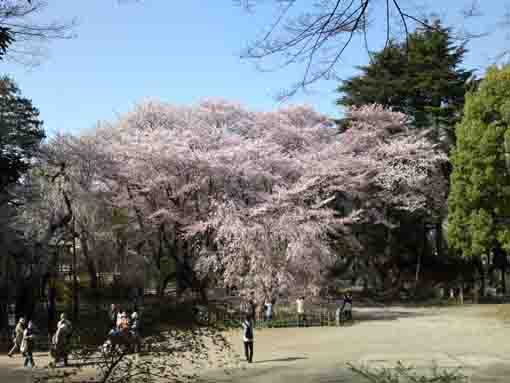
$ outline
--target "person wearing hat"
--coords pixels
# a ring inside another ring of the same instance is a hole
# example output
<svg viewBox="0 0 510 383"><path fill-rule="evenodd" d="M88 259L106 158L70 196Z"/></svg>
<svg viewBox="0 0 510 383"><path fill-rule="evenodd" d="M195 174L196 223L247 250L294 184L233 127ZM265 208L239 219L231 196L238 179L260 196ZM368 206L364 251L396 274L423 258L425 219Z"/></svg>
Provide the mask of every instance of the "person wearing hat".
<svg viewBox="0 0 510 383"><path fill-rule="evenodd" d="M20 318L18 323L16 326L14 334L13 342L14 344L11 350L9 351L8 356L11 357L16 352L20 350L21 345L23 338L23 333L25 329L25 320L22 316L22 318Z"/></svg>

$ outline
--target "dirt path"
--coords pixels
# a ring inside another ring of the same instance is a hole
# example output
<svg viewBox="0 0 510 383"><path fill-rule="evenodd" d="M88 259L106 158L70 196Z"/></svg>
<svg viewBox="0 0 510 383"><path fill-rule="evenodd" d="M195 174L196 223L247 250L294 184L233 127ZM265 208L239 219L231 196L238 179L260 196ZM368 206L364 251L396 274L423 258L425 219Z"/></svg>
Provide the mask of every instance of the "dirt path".
<svg viewBox="0 0 510 383"><path fill-rule="evenodd" d="M434 365L445 368L463 367L463 372L472 378L473 383L480 382L507 383L510 378L510 327L499 321L481 315L491 307L485 306L436 309L407 309L394 307L390 309L366 309L358 311L357 317L373 318L348 327L276 329L261 330L256 333L254 363L234 372L232 377L222 377L221 373L210 374L217 380L248 383L253 382L351 382L355 381L346 367L346 363L367 364L373 367L393 367L399 361L416 366L425 370ZM237 351L241 352L240 335L236 334Z"/></svg>
<svg viewBox="0 0 510 383"><path fill-rule="evenodd" d="M463 372L472 377L472 383L505 383L509 381L510 371L510 326L498 320L483 316L484 311L491 310L490 306L467 306L439 309L407 309L394 307L390 309L361 309L354 313L359 318L366 319L352 326L339 327L276 329L258 330L255 334L255 356L253 364L243 363L228 375L218 368L206 369L203 375L208 381L253 383L272 382L312 382L316 383L339 382L363 382L358 379L354 379L346 367L347 362L358 364L366 363L373 367L393 367L399 361L425 369L435 364L443 368L463 367ZM26 371L19 367L22 363L21 359L10 359L2 355L0 359L0 382L18 383L26 382ZM240 332L229 334L237 351L242 352ZM42 356L35 355L43 364Z"/></svg>

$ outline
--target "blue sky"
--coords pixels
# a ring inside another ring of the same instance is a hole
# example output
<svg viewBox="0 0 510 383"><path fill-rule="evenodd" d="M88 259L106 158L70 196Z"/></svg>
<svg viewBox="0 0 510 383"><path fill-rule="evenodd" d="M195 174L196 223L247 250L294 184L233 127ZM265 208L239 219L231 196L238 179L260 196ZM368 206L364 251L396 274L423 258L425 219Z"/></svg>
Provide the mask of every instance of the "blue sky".
<svg viewBox="0 0 510 383"><path fill-rule="evenodd" d="M147 0L139 2L126 0L49 0L50 5L40 17L44 20L78 18L77 37L71 40L54 41L49 46L48 57L38 66L30 70L20 65L2 63L2 72L11 75L17 82L25 96L29 97L40 110L48 133L59 131L76 131L91 127L99 120L113 120L117 115L130 109L136 102L148 97L179 104L194 103L205 97L219 97L240 102L255 110L268 110L278 106L273 96L281 89L293 83L300 75L300 68L289 68L272 73L260 73L253 63L240 60L239 52L270 20L271 13L269 8L261 6L253 16L234 6L232 0ZM466 65L483 70L497 53L510 44L505 33L501 32L476 41L469 46L471 50L466 59ZM308 103L324 114L339 116L340 112L334 104L336 81L323 81L313 86L311 94L299 94L292 99L291 103ZM422 0L429 8L456 26L461 20L457 13L469 0ZM344 79L356 73L354 66L367 63L367 54L358 40L345 53L337 71ZM477 23L488 28L495 26L505 12L504 5L494 5L501 1L491 0L491 9L486 5L485 16L470 23L475 30ZM385 35L377 24L370 36L370 49L381 48ZM407 5L417 1L405 0Z"/></svg>

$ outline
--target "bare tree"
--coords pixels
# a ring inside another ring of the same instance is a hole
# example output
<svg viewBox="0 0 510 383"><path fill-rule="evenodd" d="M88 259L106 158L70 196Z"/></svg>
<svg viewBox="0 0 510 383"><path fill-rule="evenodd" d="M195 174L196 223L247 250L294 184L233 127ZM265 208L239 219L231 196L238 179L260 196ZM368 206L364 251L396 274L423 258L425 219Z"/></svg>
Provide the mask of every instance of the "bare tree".
<svg viewBox="0 0 510 383"><path fill-rule="evenodd" d="M279 69L300 64L303 68L303 73L299 80L278 96L280 100L290 97L300 90L305 90L310 85L322 79L337 79L336 70L341 59L349 45L358 37L369 54L367 33L379 22L385 31L386 44L397 35L408 36L411 27L419 26L434 29L434 23L429 22L425 9L411 4L411 11L404 8L404 0L320 0L312 2L293 0L272 0L265 3L271 3L276 7L275 18L264 33L249 45L241 58L253 59L259 63L277 60ZM264 0L236 0L236 4L250 11ZM476 2L464 10L466 17L476 17L479 12ZM465 40L479 36L459 29L458 39Z"/></svg>
<svg viewBox="0 0 510 383"><path fill-rule="evenodd" d="M4 58L9 60L28 65L36 64L44 52L44 47L47 42L56 39L67 39L73 37L72 30L76 23L74 19L68 22L59 22L55 21L46 23L37 20L37 16L48 6L47 2L43 0L0 0L0 59Z"/></svg>

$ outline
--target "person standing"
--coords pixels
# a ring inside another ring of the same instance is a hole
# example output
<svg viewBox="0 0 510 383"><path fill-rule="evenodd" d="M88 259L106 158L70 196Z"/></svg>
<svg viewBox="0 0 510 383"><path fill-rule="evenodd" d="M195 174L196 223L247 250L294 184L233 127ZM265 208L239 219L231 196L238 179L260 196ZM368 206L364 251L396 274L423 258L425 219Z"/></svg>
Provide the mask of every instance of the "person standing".
<svg viewBox="0 0 510 383"><path fill-rule="evenodd" d="M269 300L264 303L265 311L265 319L266 321L270 321L272 320L273 312L273 305L272 301Z"/></svg>
<svg viewBox="0 0 510 383"><path fill-rule="evenodd" d="M253 345L254 341L253 326L249 316L247 314L242 324L243 328L243 339L245 352L245 356L248 363L252 363L253 359Z"/></svg>
<svg viewBox="0 0 510 383"><path fill-rule="evenodd" d="M253 293L248 302L248 313L251 317L251 319L253 323L254 326L256 322L256 304L253 295Z"/></svg>
<svg viewBox="0 0 510 383"><path fill-rule="evenodd" d="M140 334L140 319L137 311L136 310L131 314L131 318L130 331L134 339L134 350L135 352L139 352L141 343Z"/></svg>
<svg viewBox="0 0 510 383"><path fill-rule="evenodd" d="M31 369L36 366L33 359L34 339L35 336L33 330L33 324L30 320L26 329L24 330L22 343L21 346L21 350L25 358L24 365L26 368L30 364Z"/></svg>
<svg viewBox="0 0 510 383"><path fill-rule="evenodd" d="M8 356L11 357L16 352L20 350L21 344L23 339L23 335L25 328L25 320L22 316L22 318L20 318L18 323L16 326L14 334L13 342L14 344L11 350L9 351Z"/></svg>
<svg viewBox="0 0 510 383"><path fill-rule="evenodd" d="M304 296L300 296L296 301L298 318L298 325L299 327L300 323L304 323L305 319L304 302Z"/></svg>
<svg viewBox="0 0 510 383"><path fill-rule="evenodd" d="M336 307L335 315L336 325L339 326L342 324L342 315L343 299L338 299L336 303L337 309Z"/></svg>
<svg viewBox="0 0 510 383"><path fill-rule="evenodd" d="M117 320L118 310L116 305L112 303L111 308L109 313L110 323L110 329L111 329L117 326Z"/></svg>
<svg viewBox="0 0 510 383"><path fill-rule="evenodd" d="M118 329L120 329L120 327L122 319L122 313L120 309L117 311L116 322L115 327Z"/></svg>
<svg viewBox="0 0 510 383"><path fill-rule="evenodd" d="M70 352L71 344L72 328L72 324L67 318L65 313L61 313L60 320L57 325L57 331L54 338L55 348L57 359L63 359L65 367L68 365L68 356Z"/></svg>
<svg viewBox="0 0 510 383"><path fill-rule="evenodd" d="M349 292L347 292L344 297L344 301L342 311L343 313L344 311L346 320L352 320L352 305L353 301L352 298L352 294Z"/></svg>

